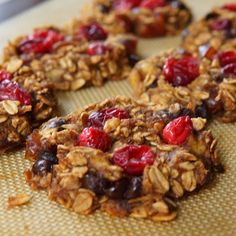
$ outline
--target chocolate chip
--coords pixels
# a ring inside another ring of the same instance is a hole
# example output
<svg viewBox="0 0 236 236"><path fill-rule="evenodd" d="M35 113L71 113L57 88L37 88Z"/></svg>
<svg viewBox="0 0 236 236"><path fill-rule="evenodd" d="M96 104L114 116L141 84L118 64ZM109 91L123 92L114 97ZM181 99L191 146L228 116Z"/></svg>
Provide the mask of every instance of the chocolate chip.
<svg viewBox="0 0 236 236"><path fill-rule="evenodd" d="M127 190L124 194L124 198L127 199L135 198L140 196L141 195L142 185L142 178L140 177L132 177L129 182L128 187L127 185Z"/></svg>
<svg viewBox="0 0 236 236"><path fill-rule="evenodd" d="M32 172L37 175L41 176L52 171L52 166L53 166L52 162L48 161L49 160L38 159L34 164L32 167Z"/></svg>
<svg viewBox="0 0 236 236"><path fill-rule="evenodd" d="M58 160L55 152L51 151L44 151L40 153L39 158L39 159L51 162L53 164L57 164L58 162Z"/></svg>
<svg viewBox="0 0 236 236"><path fill-rule="evenodd" d="M126 189L127 189L127 184L128 182L126 178L123 178L123 179L116 181L113 183L114 182L110 182L106 185L108 186L104 186L104 191L107 196L113 199L122 199Z"/></svg>
<svg viewBox="0 0 236 236"><path fill-rule="evenodd" d="M209 114L206 103L202 103L204 104L198 105L195 109L195 115L196 117L209 118Z"/></svg>
<svg viewBox="0 0 236 236"><path fill-rule="evenodd" d="M55 118L51 120L50 120L48 124L48 128L56 128L61 126L65 124L65 120L62 118Z"/></svg>
<svg viewBox="0 0 236 236"><path fill-rule="evenodd" d="M134 54L129 54L131 55L128 55L129 64L132 66L134 66L139 60L140 62L140 57Z"/></svg>

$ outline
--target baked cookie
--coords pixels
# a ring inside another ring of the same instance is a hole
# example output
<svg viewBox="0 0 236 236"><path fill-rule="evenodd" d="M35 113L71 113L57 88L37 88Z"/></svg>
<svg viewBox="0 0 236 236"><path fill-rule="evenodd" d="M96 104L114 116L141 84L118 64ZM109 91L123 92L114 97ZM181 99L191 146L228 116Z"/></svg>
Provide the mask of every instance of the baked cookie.
<svg viewBox="0 0 236 236"><path fill-rule="evenodd" d="M42 86L44 78L42 75L34 73L26 66L21 66L18 60L8 65L6 69L0 69L0 152L3 152L24 144L25 142L25 138L29 135L33 128L52 117L53 113L55 115L56 100L52 90L46 86Z"/></svg>
<svg viewBox="0 0 236 236"><path fill-rule="evenodd" d="M101 26L96 23L88 23L80 26L74 34L70 34L64 29L62 30L51 27L36 29L32 35L19 37L5 48L4 59L5 64L11 63L12 60L18 59L22 60L23 64L28 66L37 73L43 73L49 86L55 89L70 90L76 90L88 85L101 86L107 80L117 80L126 78L132 67L138 60L136 52L137 41L135 37L128 35L114 37L112 36L108 37L107 33Z"/></svg>
<svg viewBox="0 0 236 236"><path fill-rule="evenodd" d="M36 130L28 137L26 149L26 158L34 161L32 169L25 172L26 180L34 190L47 189L49 198L80 214L88 214L99 208L110 215L122 217L127 216L151 219L155 221L169 221L176 217L176 205L175 200L202 187L213 177L215 173L223 170L215 151L216 140L212 137L211 132L204 129L206 120L202 118L192 118L186 115L186 109L178 104L171 105L168 109L160 110L158 106L138 103L128 98L118 96L116 99L103 101L71 114L65 117L55 118L42 125L40 129Z"/></svg>
<svg viewBox="0 0 236 236"><path fill-rule="evenodd" d="M195 55L199 54L199 55L203 56L207 53L212 51L227 50L236 49L236 3L231 3L223 5L222 7L217 7L215 8L203 18L191 24L183 33L183 41L181 46L190 52L194 53Z"/></svg>
<svg viewBox="0 0 236 236"><path fill-rule="evenodd" d="M134 90L135 95L142 100L147 102L151 101L157 104L160 108L165 109L169 107L173 103L177 102L181 104L192 111L192 115L208 118L212 116L217 117L224 122L232 122L236 120L236 51L225 51L218 53L208 54L204 57L200 58L195 57L188 53L175 50L176 51L167 52L141 61L135 66L130 75L129 80Z"/></svg>
<svg viewBox="0 0 236 236"><path fill-rule="evenodd" d="M81 18L86 20L98 22L103 25L105 29L115 34L124 33L132 33L141 37L151 38L152 37L159 37L167 35L176 35L186 27L190 23L192 15L189 9L183 1L177 0L95 0L92 4L88 5L83 9ZM77 25L77 21L74 19L74 25Z"/></svg>

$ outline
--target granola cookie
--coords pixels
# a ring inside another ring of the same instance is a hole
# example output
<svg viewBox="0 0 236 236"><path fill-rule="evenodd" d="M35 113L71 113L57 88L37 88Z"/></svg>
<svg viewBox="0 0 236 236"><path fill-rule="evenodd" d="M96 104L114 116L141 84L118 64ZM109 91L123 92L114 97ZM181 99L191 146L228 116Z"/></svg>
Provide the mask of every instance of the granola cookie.
<svg viewBox="0 0 236 236"><path fill-rule="evenodd" d="M115 34L120 33L133 33L141 37L151 38L152 37L159 37L167 35L176 35L190 23L192 16L190 10L183 1L177 0L96 0L91 4L86 6L82 13L82 19L99 22L110 32ZM77 25L77 20L74 20L74 25Z"/></svg>
<svg viewBox="0 0 236 236"><path fill-rule="evenodd" d="M25 138L29 135L33 128L52 117L55 113L56 101L52 90L46 86L42 86L44 78L42 75L35 73L26 66L22 66L20 60L16 60L10 64L9 64L7 68L0 68L0 152L3 152L24 144Z"/></svg>
<svg viewBox="0 0 236 236"><path fill-rule="evenodd" d="M235 61L236 57L236 51L223 51L219 53L208 53L205 57L199 58L195 57L188 53L179 50L175 50L154 56L139 62L130 73L129 80L134 90L136 97L146 102L151 101L157 104L160 108L165 109L169 107L173 103L177 102L181 104L192 111L192 115L208 118L212 116L217 117L223 122L232 122L236 120L236 73L235 71L236 65Z"/></svg>
<svg viewBox="0 0 236 236"><path fill-rule="evenodd" d="M203 18L191 24L183 33L183 38L182 47L196 55L198 54L203 56L208 52L214 50L214 51L225 50L236 49L236 3L230 3L224 5L220 7L215 8Z"/></svg>
<svg viewBox="0 0 236 236"><path fill-rule="evenodd" d="M36 73L43 73L46 79L47 85L55 89L64 90L77 90L83 87L92 85L96 86L100 86L107 80L114 80L125 79L133 66L139 59L136 52L137 41L135 37L128 35L121 35L116 37L109 35L98 23L84 23L72 34L68 33L65 29L58 29L54 27L48 27L35 30L32 35L18 37L15 41L9 43L9 45L5 48L3 60L4 64L9 64L12 60L21 59L23 64L28 66Z"/></svg>
<svg viewBox="0 0 236 236"><path fill-rule="evenodd" d="M121 217L127 216L151 219L155 221L168 221L175 218L177 210L176 200L204 186L218 172L222 170L215 148L217 142L212 136L210 131L205 130L206 119L200 118L191 118L186 114L186 110L179 104L173 104L168 109L160 110L158 106L150 104L141 104L129 98L117 97L116 99L108 100L91 105L86 108L73 113L65 117L54 118L42 125L40 129L36 130L28 137L26 151L26 158L34 162L31 169L25 172L26 179L33 190L47 189L49 198L78 213L87 215L98 208L111 215Z"/></svg>

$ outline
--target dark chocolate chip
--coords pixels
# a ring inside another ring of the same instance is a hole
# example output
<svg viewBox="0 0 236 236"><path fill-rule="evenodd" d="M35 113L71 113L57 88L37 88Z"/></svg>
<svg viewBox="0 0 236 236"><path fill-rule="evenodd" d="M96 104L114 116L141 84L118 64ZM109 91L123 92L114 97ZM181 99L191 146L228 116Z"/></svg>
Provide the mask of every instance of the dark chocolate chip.
<svg viewBox="0 0 236 236"><path fill-rule="evenodd" d="M52 171L52 166L53 166L52 162L51 162L47 160L39 159L33 164L32 168L32 172L37 175L41 176Z"/></svg>

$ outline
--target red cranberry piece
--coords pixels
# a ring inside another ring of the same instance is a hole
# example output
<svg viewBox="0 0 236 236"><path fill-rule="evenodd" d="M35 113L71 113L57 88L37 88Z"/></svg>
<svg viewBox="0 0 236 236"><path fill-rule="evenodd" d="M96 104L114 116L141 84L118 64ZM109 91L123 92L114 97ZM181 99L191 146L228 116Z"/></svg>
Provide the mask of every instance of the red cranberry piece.
<svg viewBox="0 0 236 236"><path fill-rule="evenodd" d="M236 51L224 51L226 52L222 52L218 54L218 57L220 61L221 66L224 66L232 63L236 63Z"/></svg>
<svg viewBox="0 0 236 236"><path fill-rule="evenodd" d="M28 36L26 39L22 41L18 47L18 50L20 54L23 53L45 53L49 52L53 49L53 45L58 42L63 40L64 38L64 36L55 30L51 29L42 30L40 29L36 29L33 34Z"/></svg>
<svg viewBox="0 0 236 236"><path fill-rule="evenodd" d="M236 11L236 3L227 3L223 5L223 8L228 10L231 11Z"/></svg>
<svg viewBox="0 0 236 236"><path fill-rule="evenodd" d="M105 53L109 51L109 48L106 46L101 42L94 42L96 43L91 43L88 48L87 50L87 54L92 55L90 56L97 55L102 55L107 54Z"/></svg>
<svg viewBox="0 0 236 236"><path fill-rule="evenodd" d="M149 146L145 145L130 145L118 150L113 154L113 158L112 159L115 164L123 168L126 173L133 175L138 175L142 174L145 167L145 166L154 164L153 163L155 158L155 156L153 152Z"/></svg>
<svg viewBox="0 0 236 236"><path fill-rule="evenodd" d="M179 145L185 143L189 136L191 135L193 128L192 122L190 117L188 116L182 116L168 123L165 127L163 131L163 138L166 143L175 145Z"/></svg>
<svg viewBox="0 0 236 236"><path fill-rule="evenodd" d="M18 101L22 104L20 105L31 105L31 96L26 90L19 86L19 84L9 80L3 80L0 84L0 100L11 100Z"/></svg>
<svg viewBox="0 0 236 236"><path fill-rule="evenodd" d="M127 111L121 109L115 108L114 107L112 108L105 109L100 112L92 112L89 117L88 120L88 126L103 127L104 124L107 120L112 118L127 119L130 117Z"/></svg>
<svg viewBox="0 0 236 236"><path fill-rule="evenodd" d="M171 58L167 59L167 60L163 68L163 72L166 79L168 81L174 86L186 86L199 76L199 64L197 59L191 56L184 56L183 58L179 59Z"/></svg>
<svg viewBox="0 0 236 236"><path fill-rule="evenodd" d="M106 151L109 149L110 145L110 141L108 135L102 130L98 128L92 127L86 127L88 128L84 128L81 134L80 133L79 139L76 144L80 146L84 146L94 148L99 149L105 152Z"/></svg>
<svg viewBox="0 0 236 236"><path fill-rule="evenodd" d="M80 28L79 32L81 36L89 41L93 41L104 40L107 38L107 33L102 27L102 26L97 23L93 23L85 25Z"/></svg>
<svg viewBox="0 0 236 236"><path fill-rule="evenodd" d="M129 10L139 6L142 0L114 0L113 3L112 8L115 10Z"/></svg>
<svg viewBox="0 0 236 236"><path fill-rule="evenodd" d="M11 80L12 77L10 73L4 70L0 70L0 82L4 81L5 80Z"/></svg>
<svg viewBox="0 0 236 236"><path fill-rule="evenodd" d="M233 63L226 65L222 68L222 71L223 75L232 75L236 76L236 62L234 63Z"/></svg>
<svg viewBox="0 0 236 236"><path fill-rule="evenodd" d="M143 0L140 5L140 7L147 8L152 10L159 7L163 7L166 6L166 1L164 0Z"/></svg>
<svg viewBox="0 0 236 236"><path fill-rule="evenodd" d="M227 30L231 29L232 25L232 22L230 20L226 19L219 19L221 20L217 20L213 22L210 26L212 30L220 31L223 30Z"/></svg>

